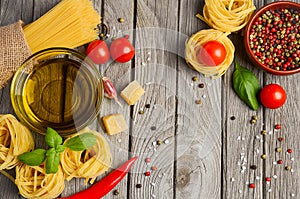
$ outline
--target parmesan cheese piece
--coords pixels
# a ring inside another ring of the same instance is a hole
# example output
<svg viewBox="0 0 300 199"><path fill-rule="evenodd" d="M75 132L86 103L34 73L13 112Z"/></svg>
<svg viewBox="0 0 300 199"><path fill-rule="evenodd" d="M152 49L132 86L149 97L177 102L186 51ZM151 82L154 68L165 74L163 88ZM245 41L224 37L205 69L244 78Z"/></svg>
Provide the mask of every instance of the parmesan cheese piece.
<svg viewBox="0 0 300 199"><path fill-rule="evenodd" d="M128 129L128 127L126 123L122 114L112 114L110 115L104 116L102 119L105 128L107 133L110 135L114 135L123 131L124 131Z"/></svg>
<svg viewBox="0 0 300 199"><path fill-rule="evenodd" d="M121 92L120 96L130 105L134 105L140 98L145 92L145 91L139 83L135 80L132 82L122 91Z"/></svg>

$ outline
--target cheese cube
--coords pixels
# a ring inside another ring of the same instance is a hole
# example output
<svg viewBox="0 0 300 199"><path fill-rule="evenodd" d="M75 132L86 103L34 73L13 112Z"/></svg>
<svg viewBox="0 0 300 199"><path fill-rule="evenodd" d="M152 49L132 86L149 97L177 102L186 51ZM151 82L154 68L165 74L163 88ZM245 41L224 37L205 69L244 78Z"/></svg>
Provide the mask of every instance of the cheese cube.
<svg viewBox="0 0 300 199"><path fill-rule="evenodd" d="M141 85L135 80L132 82L122 91L121 92L120 96L130 105L134 105L140 98L145 92Z"/></svg>
<svg viewBox="0 0 300 199"><path fill-rule="evenodd" d="M122 114L112 114L110 115L104 116L102 119L103 123L107 133L110 135L114 135L123 131L127 130L128 128L127 124L126 123Z"/></svg>

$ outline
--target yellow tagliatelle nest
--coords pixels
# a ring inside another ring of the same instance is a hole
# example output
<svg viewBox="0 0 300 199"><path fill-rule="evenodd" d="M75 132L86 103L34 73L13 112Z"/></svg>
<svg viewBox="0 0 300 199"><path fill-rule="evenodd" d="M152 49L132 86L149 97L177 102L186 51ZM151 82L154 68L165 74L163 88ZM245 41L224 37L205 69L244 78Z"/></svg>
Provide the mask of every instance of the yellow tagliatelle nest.
<svg viewBox="0 0 300 199"><path fill-rule="evenodd" d="M23 126L13 115L8 114L4 115L0 115L0 170L11 169L20 163L18 159L18 155L31 150L34 148L34 141L31 133L27 127Z"/></svg>
<svg viewBox="0 0 300 199"><path fill-rule="evenodd" d="M231 33L224 33L218 30L210 29L206 30L202 30L192 35L186 43L185 52L185 58L188 65L199 72L205 75L206 76L211 76L215 78L222 76L227 70L233 61L234 57L234 53L235 49L233 44L229 38L227 36ZM226 50L226 57L224 61L220 64L217 66L208 66L204 64L199 62L197 58L197 53L201 47L202 46L207 42L213 40L214 40L218 41L223 44Z"/></svg>
<svg viewBox="0 0 300 199"><path fill-rule="evenodd" d="M60 165L57 173L53 174L46 174L46 170L43 165L37 166L29 166L25 164L16 167L16 178L15 183L18 187L20 193L23 197L28 198L37 198L42 199L57 198L61 194L65 187L64 182L65 178Z"/></svg>
<svg viewBox="0 0 300 199"><path fill-rule="evenodd" d="M96 144L88 150L82 151L73 151L67 148L65 150L61 155L61 164L64 172L68 181L75 177L80 178L85 178L85 185L90 178L90 183L93 183L97 176L101 175L110 168L112 162L112 158L109 146L106 140L97 132L86 128L75 134L64 141L67 142L70 138L86 132L92 132L96 137Z"/></svg>
<svg viewBox="0 0 300 199"><path fill-rule="evenodd" d="M234 32L238 31L244 27L250 19L253 12L256 9L253 3L253 0L206 0L203 10L203 16L197 14L196 16L205 22L211 27L215 29L219 30L223 32Z"/></svg>

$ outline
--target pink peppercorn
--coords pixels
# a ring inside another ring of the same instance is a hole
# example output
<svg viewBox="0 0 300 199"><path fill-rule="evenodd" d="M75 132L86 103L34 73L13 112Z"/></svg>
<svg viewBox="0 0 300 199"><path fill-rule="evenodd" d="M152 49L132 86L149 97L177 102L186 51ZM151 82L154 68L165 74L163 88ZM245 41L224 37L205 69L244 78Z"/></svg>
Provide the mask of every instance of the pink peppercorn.
<svg viewBox="0 0 300 199"><path fill-rule="evenodd" d="M146 158L145 161L146 163L150 163L151 161L151 159L150 158Z"/></svg>
<svg viewBox="0 0 300 199"><path fill-rule="evenodd" d="M157 167L156 166L152 166L151 169L153 171L157 170Z"/></svg>
<svg viewBox="0 0 300 199"><path fill-rule="evenodd" d="M254 183L250 183L252 184L249 184L249 188L255 189L253 188L255 188L255 184Z"/></svg>
<svg viewBox="0 0 300 199"><path fill-rule="evenodd" d="M150 176L151 174L151 172L150 171L146 171L145 174L145 176Z"/></svg>
<svg viewBox="0 0 300 199"><path fill-rule="evenodd" d="M277 163L279 164L283 164L283 160L278 160Z"/></svg>
<svg viewBox="0 0 300 199"><path fill-rule="evenodd" d="M276 124L275 127L275 129L279 130L280 128L281 130L281 125L280 124Z"/></svg>
<svg viewBox="0 0 300 199"><path fill-rule="evenodd" d="M287 152L291 154L293 152L292 149L287 149Z"/></svg>
<svg viewBox="0 0 300 199"><path fill-rule="evenodd" d="M270 177L266 177L265 179L268 183L269 181L270 183L271 179Z"/></svg>

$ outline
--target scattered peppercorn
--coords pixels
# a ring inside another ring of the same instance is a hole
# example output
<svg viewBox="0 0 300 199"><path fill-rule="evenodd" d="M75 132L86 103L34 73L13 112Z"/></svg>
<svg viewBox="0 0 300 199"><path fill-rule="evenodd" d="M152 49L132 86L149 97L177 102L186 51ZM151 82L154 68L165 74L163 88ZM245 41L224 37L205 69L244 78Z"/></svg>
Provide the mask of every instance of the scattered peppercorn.
<svg viewBox="0 0 300 199"><path fill-rule="evenodd" d="M293 152L292 149L287 149L287 153L291 153L290 154Z"/></svg>
<svg viewBox="0 0 300 199"><path fill-rule="evenodd" d="M277 164L283 164L283 160L279 160L278 159Z"/></svg>
<svg viewBox="0 0 300 199"><path fill-rule="evenodd" d="M146 171L145 174L145 176L150 176L151 174L151 172L150 171Z"/></svg>
<svg viewBox="0 0 300 199"><path fill-rule="evenodd" d="M257 166L255 165L251 165L250 168L254 170L258 169L257 168Z"/></svg>
<svg viewBox="0 0 300 199"><path fill-rule="evenodd" d="M101 38L103 38L105 36L104 33L100 33L99 36Z"/></svg>
<svg viewBox="0 0 300 199"><path fill-rule="evenodd" d="M140 114L144 114L144 111L143 110L139 110L138 114L139 113Z"/></svg>
<svg viewBox="0 0 300 199"><path fill-rule="evenodd" d="M280 142L284 141L284 138L283 137L279 137L278 140Z"/></svg>
<svg viewBox="0 0 300 199"><path fill-rule="evenodd" d="M150 163L151 161L151 160L148 156L145 160L146 163Z"/></svg>
<svg viewBox="0 0 300 199"><path fill-rule="evenodd" d="M195 103L197 104L201 104L203 102L200 100L196 100Z"/></svg>
<svg viewBox="0 0 300 199"><path fill-rule="evenodd" d="M117 20L121 23L124 23L125 21L125 19L124 18L120 18Z"/></svg>
<svg viewBox="0 0 300 199"><path fill-rule="evenodd" d="M192 77L193 82L194 81L198 81L198 77L197 76L193 76L195 77Z"/></svg>
<svg viewBox="0 0 300 199"><path fill-rule="evenodd" d="M136 188L142 188L142 184L136 184Z"/></svg>
<svg viewBox="0 0 300 199"><path fill-rule="evenodd" d="M257 120L259 118L257 117L259 116L256 115L252 116L253 121L254 120Z"/></svg>
<svg viewBox="0 0 300 199"><path fill-rule="evenodd" d="M157 145L161 145L162 143L162 141L161 140L157 140Z"/></svg>
<svg viewBox="0 0 300 199"><path fill-rule="evenodd" d="M267 131L266 130L262 130L261 133L262 135L266 135L267 133Z"/></svg>
<svg viewBox="0 0 300 199"><path fill-rule="evenodd" d="M113 193L115 195L119 195L120 192L118 190L114 190Z"/></svg>
<svg viewBox="0 0 300 199"><path fill-rule="evenodd" d="M157 167L155 166L151 166L151 170L154 171L158 170L157 169Z"/></svg>
<svg viewBox="0 0 300 199"><path fill-rule="evenodd" d="M261 158L265 160L267 157L267 156L268 155L264 154L260 156L262 157Z"/></svg>
<svg viewBox="0 0 300 199"><path fill-rule="evenodd" d="M291 170L291 166L287 166L286 165L285 170L290 171Z"/></svg>
<svg viewBox="0 0 300 199"><path fill-rule="evenodd" d="M155 129L156 131L156 127L154 126L153 125L150 129L154 131Z"/></svg>
<svg viewBox="0 0 300 199"><path fill-rule="evenodd" d="M255 188L255 184L254 183L250 183L249 185L249 189L250 188L254 189Z"/></svg>
<svg viewBox="0 0 300 199"><path fill-rule="evenodd" d="M283 151L282 150L280 147L277 147L275 151L279 153Z"/></svg>
<svg viewBox="0 0 300 199"><path fill-rule="evenodd" d="M237 118L235 116L231 116L230 118L231 120L235 120Z"/></svg>
<svg viewBox="0 0 300 199"><path fill-rule="evenodd" d="M127 34L123 36L125 39L129 39L130 37L131 36Z"/></svg>
<svg viewBox="0 0 300 199"><path fill-rule="evenodd" d="M201 83L197 86L200 88L204 88L205 87L204 83Z"/></svg>
<svg viewBox="0 0 300 199"><path fill-rule="evenodd" d="M281 130L281 125L280 124L276 124L275 127L275 129L279 130L280 128Z"/></svg>
<svg viewBox="0 0 300 199"><path fill-rule="evenodd" d="M250 122L251 124L255 124L257 120L251 119Z"/></svg>
<svg viewBox="0 0 300 199"><path fill-rule="evenodd" d="M268 183L269 181L270 183L271 179L270 177L266 177L265 179Z"/></svg>
<svg viewBox="0 0 300 199"><path fill-rule="evenodd" d="M146 108L150 108L150 104L146 104L145 106Z"/></svg>

